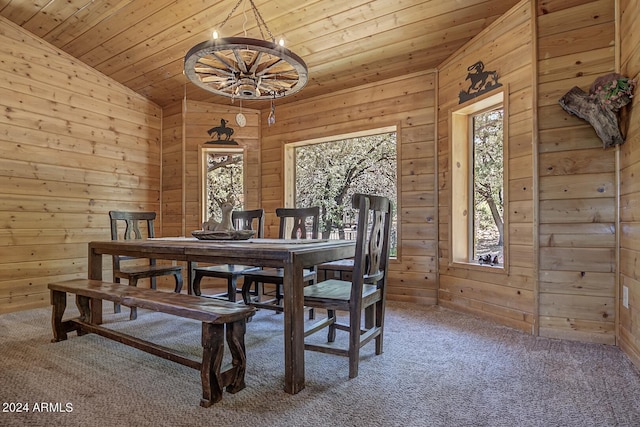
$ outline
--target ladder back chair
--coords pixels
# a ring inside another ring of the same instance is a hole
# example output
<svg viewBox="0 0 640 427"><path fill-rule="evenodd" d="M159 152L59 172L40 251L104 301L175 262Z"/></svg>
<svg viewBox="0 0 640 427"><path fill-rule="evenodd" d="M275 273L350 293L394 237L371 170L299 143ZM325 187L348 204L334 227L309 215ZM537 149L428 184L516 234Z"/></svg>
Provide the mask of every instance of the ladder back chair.
<svg viewBox="0 0 640 427"><path fill-rule="evenodd" d="M165 265L158 265L155 259L150 259L143 265L140 258L125 256L113 255L113 278L116 283L120 283L120 279L127 279L130 286L137 286L138 280L148 278L152 289L156 289L156 277L161 276L173 275L175 279L175 292L179 293L182 289L183 281L182 270L181 266ZM155 238L154 223L156 216L156 212L141 212L109 211L111 235L111 240L124 240L150 238ZM130 320L137 319L137 308L131 307ZM120 304L114 304L114 312L120 312ZM140 227L140 223L144 224L145 229Z"/></svg>
<svg viewBox="0 0 640 427"><path fill-rule="evenodd" d="M284 278L284 268L265 268L249 271L244 274L244 282L242 288L242 293L245 304L250 304L256 307L270 309L279 312L283 312L282 299L282 290ZM276 214L279 219L279 239L289 239L318 239L320 207L311 207L307 208L276 208ZM275 294L274 298L264 301L259 300L264 291L264 283L275 285ZM304 269L304 282L313 282L316 278L316 272L314 267L313 269ZM249 291L255 284L258 300L251 301L249 295ZM288 226L291 226L291 231L287 234ZM314 313L310 312L311 319ZM307 226L310 221L310 228Z"/></svg>
<svg viewBox="0 0 640 427"><path fill-rule="evenodd" d="M358 374L360 348L375 338L375 354L380 355L383 350L383 333L389 253L392 208L389 199L380 196L355 194L352 199L352 207L359 209L357 227L356 250L351 281L331 279L304 287L304 304L309 307L326 309L327 317L305 328L305 350L315 351L349 357L349 378L355 378ZM336 330L348 331L348 345L339 346L335 344ZM307 338L313 334L328 328L327 343L320 340L312 341ZM337 310L348 312L349 324L338 322ZM364 312L364 324L361 323Z"/></svg>
<svg viewBox="0 0 640 427"><path fill-rule="evenodd" d="M198 267L194 267L193 291L195 295L201 295L201 282L203 277L210 277L227 279L227 292L214 295L210 297L223 298L236 302L236 293L241 292L242 288L237 288L237 280L246 272L261 269L257 266L253 266L232 264L219 265ZM264 209L256 209L254 210L232 211L232 222L236 230L255 230L257 238L262 238L264 234Z"/></svg>

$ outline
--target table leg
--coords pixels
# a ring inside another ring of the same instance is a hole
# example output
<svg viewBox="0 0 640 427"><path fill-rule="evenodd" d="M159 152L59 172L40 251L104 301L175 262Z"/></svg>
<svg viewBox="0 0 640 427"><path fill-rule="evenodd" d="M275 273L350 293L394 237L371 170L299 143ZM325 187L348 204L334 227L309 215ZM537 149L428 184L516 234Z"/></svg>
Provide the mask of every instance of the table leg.
<svg viewBox="0 0 640 427"><path fill-rule="evenodd" d="M295 255L292 260L284 263L284 276L283 280L284 294L283 302L284 306L285 368L285 391L291 394L295 394L304 389L305 376L304 367L304 313L303 268L300 262L295 260Z"/></svg>
<svg viewBox="0 0 640 427"><path fill-rule="evenodd" d="M88 278L91 280L95 280L102 281L102 254L96 253L90 243L88 253ZM103 323L102 314L102 300L98 299L91 299L90 316L89 322L98 325Z"/></svg>
<svg viewBox="0 0 640 427"><path fill-rule="evenodd" d="M187 280L188 284L187 289L187 293L190 295L194 294L194 287L195 269L197 266L197 262L188 261L187 264Z"/></svg>

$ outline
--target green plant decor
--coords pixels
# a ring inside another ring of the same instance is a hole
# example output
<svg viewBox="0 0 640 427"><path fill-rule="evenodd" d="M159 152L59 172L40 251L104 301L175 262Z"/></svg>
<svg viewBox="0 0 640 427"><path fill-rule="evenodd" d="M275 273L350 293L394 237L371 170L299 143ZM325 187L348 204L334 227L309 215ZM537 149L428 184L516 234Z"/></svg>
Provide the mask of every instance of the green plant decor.
<svg viewBox="0 0 640 427"><path fill-rule="evenodd" d="M616 73L612 73L600 77L595 80L591 86L589 93L591 99L598 103L604 109L608 109L617 112L624 106L631 102L633 95L633 91L636 85L636 80L628 78Z"/></svg>

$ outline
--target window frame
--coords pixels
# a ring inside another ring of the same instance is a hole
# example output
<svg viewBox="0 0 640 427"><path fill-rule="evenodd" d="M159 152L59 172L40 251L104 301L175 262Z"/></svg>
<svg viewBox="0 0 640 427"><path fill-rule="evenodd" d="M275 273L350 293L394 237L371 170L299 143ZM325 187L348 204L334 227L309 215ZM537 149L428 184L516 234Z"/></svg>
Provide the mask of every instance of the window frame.
<svg viewBox="0 0 640 427"><path fill-rule="evenodd" d="M490 269L508 273L509 257L508 214L508 104L507 87L470 100L451 110L449 116L450 129L449 134L449 170L450 174L449 203L450 210L449 229L449 266L457 266L468 268ZM476 260L472 260L474 232L473 215L473 139L472 116L500 107L503 109L503 258L502 265L494 266L484 264L480 265Z"/></svg>
<svg viewBox="0 0 640 427"><path fill-rule="evenodd" d="M206 204L207 198L207 184L206 180L207 176L207 157L209 153L222 154L227 153L242 154L243 158L243 196L246 201L247 195L246 181L247 179L247 153L245 148L239 147L230 147L208 146L201 146L199 159L200 167L200 177L199 181L200 185L200 190L199 194L200 198L200 223L201 223L207 220L207 208Z"/></svg>
<svg viewBox="0 0 640 427"><path fill-rule="evenodd" d="M284 170L284 207L295 207L296 187L296 179L295 162L296 158L295 149L301 146L325 143L348 139L392 132L396 133L396 200L391 202L395 205L396 212L395 212L397 224L397 241L398 243L396 255L390 259L394 261L401 259L402 238L401 203L401 179L402 175L401 150L401 138L402 132L401 123L391 125L378 127L347 133L337 134L333 134L329 136L292 142L284 144L283 148Z"/></svg>

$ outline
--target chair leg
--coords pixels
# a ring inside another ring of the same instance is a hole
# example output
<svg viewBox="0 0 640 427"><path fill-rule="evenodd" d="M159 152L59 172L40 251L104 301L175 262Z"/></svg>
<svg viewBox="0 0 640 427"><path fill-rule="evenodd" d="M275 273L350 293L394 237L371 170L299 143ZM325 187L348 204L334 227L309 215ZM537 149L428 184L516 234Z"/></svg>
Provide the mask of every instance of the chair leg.
<svg viewBox="0 0 640 427"><path fill-rule="evenodd" d="M242 288L242 295L244 303L248 305L250 302L250 298L249 294L253 281L247 277L245 277Z"/></svg>
<svg viewBox="0 0 640 427"><path fill-rule="evenodd" d="M314 320L315 318L315 308L311 307L309 308L308 319L310 320ZM308 285L311 285L315 283L315 280L313 280L309 282Z"/></svg>
<svg viewBox="0 0 640 427"><path fill-rule="evenodd" d="M276 301L276 305L281 306L282 304L283 295L282 288L283 285L281 284L276 284L275 295Z"/></svg>
<svg viewBox="0 0 640 427"><path fill-rule="evenodd" d="M227 284L227 297L229 301L234 302L236 301L237 278L235 275L230 276L232 277L228 277Z"/></svg>
<svg viewBox="0 0 640 427"><path fill-rule="evenodd" d="M116 314L121 312L121 308L120 304L114 302L113 304L114 306L114 313L116 313ZM116 283L120 283L121 282L119 277L115 277L117 278L114 278L114 282Z"/></svg>
<svg viewBox="0 0 640 427"><path fill-rule="evenodd" d="M376 310L375 309L376 316L375 323L377 328L380 330L379 335L375 339L375 354L379 355L383 353L383 344L384 322L384 302L380 301L375 304Z"/></svg>
<svg viewBox="0 0 640 427"><path fill-rule="evenodd" d="M255 282L255 284L253 288L254 289L253 291L249 290L249 295L251 295L257 298L257 297L259 294L261 288L259 287L260 283L259 282ZM237 285L237 278L235 278L236 288L236 293L241 294L242 294L242 287L238 288Z"/></svg>
<svg viewBox="0 0 640 427"><path fill-rule="evenodd" d="M327 317L332 320L331 324L329 324L328 328L328 332L327 341L330 342L334 342L336 337L336 324L337 320L336 315L337 314L335 310L329 310L328 308L327 313Z"/></svg>
<svg viewBox="0 0 640 427"><path fill-rule="evenodd" d="M195 275L193 281L193 291L194 295L199 296L201 296L201 281L203 277L202 273L196 270Z"/></svg>
<svg viewBox="0 0 640 427"><path fill-rule="evenodd" d="M349 329L349 378L354 378L358 376L359 361L360 339L361 332L360 323L360 319L361 313L357 310L353 310L350 312Z"/></svg>
<svg viewBox="0 0 640 427"><path fill-rule="evenodd" d="M130 307L130 320L134 320L137 319L137 308L135 307ZM137 278L130 278L129 281L129 286L137 286Z"/></svg>
<svg viewBox="0 0 640 427"><path fill-rule="evenodd" d="M183 277L181 272L179 272L174 274L176 283L174 291L176 293L180 293L182 289L183 285Z"/></svg>

